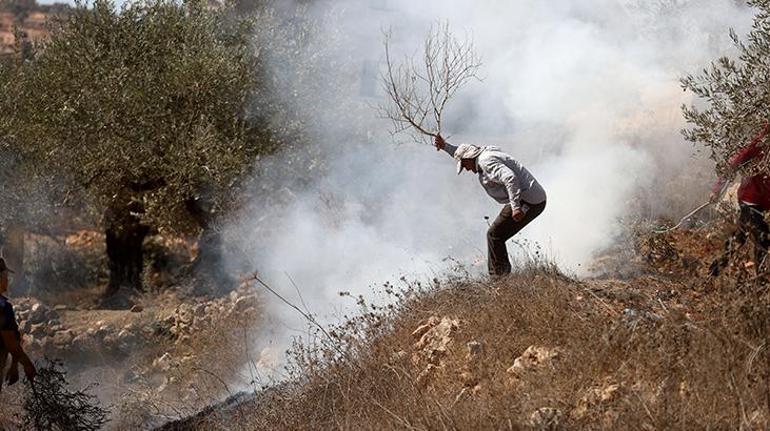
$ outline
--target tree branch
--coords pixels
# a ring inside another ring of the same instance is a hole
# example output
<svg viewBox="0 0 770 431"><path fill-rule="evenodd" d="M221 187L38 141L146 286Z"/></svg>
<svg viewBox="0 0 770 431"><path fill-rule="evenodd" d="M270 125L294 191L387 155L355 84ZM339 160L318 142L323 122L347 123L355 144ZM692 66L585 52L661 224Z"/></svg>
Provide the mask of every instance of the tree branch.
<svg viewBox="0 0 770 431"><path fill-rule="evenodd" d="M433 138L441 133L443 114L449 102L457 92L472 79L478 79L478 73L481 63L469 38L459 42L451 33L448 23L440 23L432 26L425 40L423 50L423 57L419 68L413 58L407 56L400 64L395 62L392 53L392 35L389 31L384 34L384 43L386 68L381 77L384 90L388 98L388 103L379 107L381 115L393 123L393 134L408 132L416 142L424 142L424 138Z"/></svg>

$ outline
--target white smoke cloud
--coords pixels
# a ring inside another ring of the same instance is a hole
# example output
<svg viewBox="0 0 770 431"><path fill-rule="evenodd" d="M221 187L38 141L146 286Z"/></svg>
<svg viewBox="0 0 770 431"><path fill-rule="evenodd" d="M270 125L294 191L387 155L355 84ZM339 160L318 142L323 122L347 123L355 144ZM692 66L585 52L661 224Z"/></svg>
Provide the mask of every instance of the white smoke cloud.
<svg viewBox="0 0 770 431"><path fill-rule="evenodd" d="M610 245L619 231L618 219L638 210L640 191L652 196L650 215L662 215L671 207L657 190L692 162L692 149L678 135L683 123L678 107L691 99L678 87L679 76L699 69L719 55L730 52L729 26L744 34L751 24L752 10L732 0L646 2L629 0L551 1L336 0L316 3L312 11L322 16L333 10L336 18L327 32L343 35L338 57L339 76L317 76L320 81L336 82L351 70L356 80L341 88L332 101L308 107L319 117L318 143L333 156L333 170L305 190L294 190L292 202L270 226L268 235L255 217L245 216L231 229L249 250L263 276L290 299L298 299L285 274L289 274L297 283L311 311L328 317L351 302L335 295L341 290L372 295L377 284L404 274L429 279L452 264L444 259L451 256L480 272L485 272L486 251L484 215L495 217L501 207L486 196L473 174L455 175L453 162L445 153L415 144L397 145L387 132L389 127L366 102L382 102L360 88L369 88L377 75L357 72L382 63L382 29L392 29L397 49L417 53L431 24L446 19L457 33L471 35L484 62L482 83L473 83L454 100L446 122L451 141L498 145L521 161L541 181L549 196L546 212L521 233L520 237L541 243L563 269L580 272L596 252ZM343 99L350 99L371 136L366 142L348 140L344 124L335 124L335 110ZM270 166L281 167L281 153L269 160ZM692 203L706 197L693 191Z"/></svg>

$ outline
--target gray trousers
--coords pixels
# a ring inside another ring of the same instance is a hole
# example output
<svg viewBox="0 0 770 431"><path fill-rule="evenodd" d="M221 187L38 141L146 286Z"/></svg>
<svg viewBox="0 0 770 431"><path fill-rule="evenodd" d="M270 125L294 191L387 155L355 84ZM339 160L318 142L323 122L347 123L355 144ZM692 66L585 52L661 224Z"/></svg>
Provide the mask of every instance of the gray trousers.
<svg viewBox="0 0 770 431"><path fill-rule="evenodd" d="M505 242L516 234L544 211L546 204L545 202L535 205L523 202L522 203L530 207L521 221L515 221L512 217L512 209L510 204L505 205L496 219L491 225L487 232L488 254L488 269L490 275L503 275L511 272L511 267Z"/></svg>

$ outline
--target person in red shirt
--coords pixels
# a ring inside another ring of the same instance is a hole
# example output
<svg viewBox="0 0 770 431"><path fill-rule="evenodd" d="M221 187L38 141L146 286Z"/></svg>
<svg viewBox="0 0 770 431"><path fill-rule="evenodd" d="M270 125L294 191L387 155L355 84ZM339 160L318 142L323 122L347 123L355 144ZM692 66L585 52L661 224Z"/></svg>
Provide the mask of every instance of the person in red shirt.
<svg viewBox="0 0 770 431"><path fill-rule="evenodd" d="M722 269L728 264L734 243L743 245L749 237L754 244L755 254L755 268L758 273L765 260L770 244L770 229L765 219L765 214L770 208L770 173L760 172L753 175L743 177L737 194L740 211L737 230L725 243L725 252L710 265L710 276L718 276ZM765 157L767 149L760 145L770 130L770 123L766 123L763 129L752 140L749 144L729 159L730 174L754 160ZM719 192L725 185L727 180L722 178L715 184L711 197L713 203L721 196Z"/></svg>

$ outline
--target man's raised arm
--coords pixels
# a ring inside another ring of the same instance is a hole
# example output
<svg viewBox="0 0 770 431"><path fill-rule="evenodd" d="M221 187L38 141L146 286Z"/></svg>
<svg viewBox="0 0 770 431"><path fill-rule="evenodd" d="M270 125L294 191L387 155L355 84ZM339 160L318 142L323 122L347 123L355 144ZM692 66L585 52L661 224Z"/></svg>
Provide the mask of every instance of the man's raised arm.
<svg viewBox="0 0 770 431"><path fill-rule="evenodd" d="M453 158L457 147L452 145L445 141L443 137L437 134L434 141L434 145L437 149L437 151L443 150L448 153Z"/></svg>

